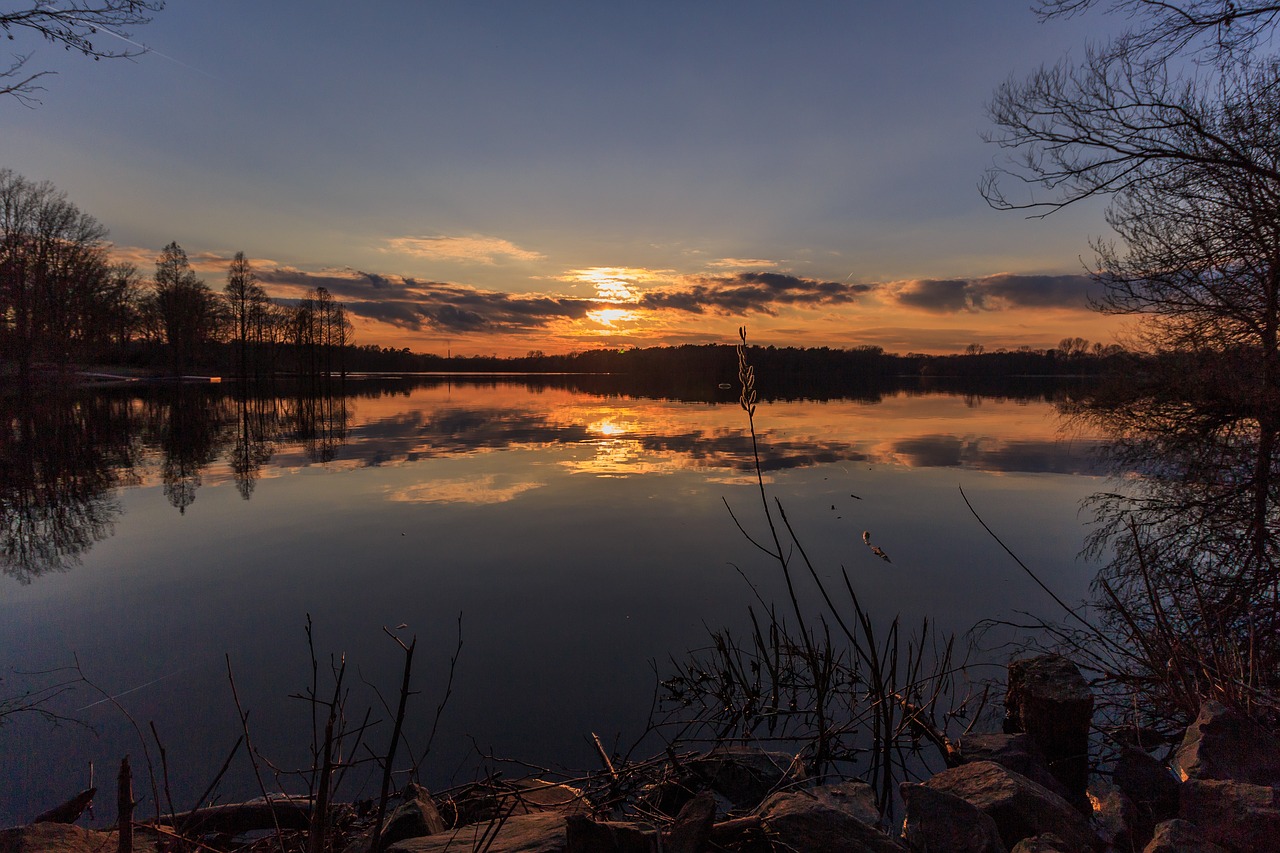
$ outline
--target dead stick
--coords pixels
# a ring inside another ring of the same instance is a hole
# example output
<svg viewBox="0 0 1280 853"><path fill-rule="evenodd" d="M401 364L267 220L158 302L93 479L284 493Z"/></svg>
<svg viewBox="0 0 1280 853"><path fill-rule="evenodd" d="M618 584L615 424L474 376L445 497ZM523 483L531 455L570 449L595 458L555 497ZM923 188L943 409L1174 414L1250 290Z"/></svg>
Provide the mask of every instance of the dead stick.
<svg viewBox="0 0 1280 853"><path fill-rule="evenodd" d="M118 778L117 807L118 853L133 853L133 812L135 804L133 800L131 772L127 754L121 762Z"/></svg>
<svg viewBox="0 0 1280 853"><path fill-rule="evenodd" d="M387 756L385 762L376 818L371 838L371 853L381 853L382 846L381 835L386 812L386 806L389 795L394 760L404 721L411 677L413 652L416 646L416 634L407 646L384 627L384 631L405 651L405 661L398 708Z"/></svg>
<svg viewBox="0 0 1280 853"><path fill-rule="evenodd" d="M611 760L603 746L598 735L592 731L591 735L596 749L606 769L614 782L619 781L619 776Z"/></svg>

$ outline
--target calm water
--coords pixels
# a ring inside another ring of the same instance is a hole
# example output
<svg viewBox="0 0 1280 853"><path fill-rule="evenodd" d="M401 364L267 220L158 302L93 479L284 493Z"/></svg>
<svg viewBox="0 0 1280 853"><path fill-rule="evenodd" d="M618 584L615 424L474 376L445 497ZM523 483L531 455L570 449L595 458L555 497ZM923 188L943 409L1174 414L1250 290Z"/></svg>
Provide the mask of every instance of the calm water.
<svg viewBox="0 0 1280 853"><path fill-rule="evenodd" d="M227 654L259 748L284 767L305 764L311 713L293 694L306 689L310 670L304 627L310 613L320 656L346 653L355 709L376 701L362 682L378 685L393 703L401 655L382 628L419 639L410 738L420 749L442 695L461 615L463 641L452 690L424 774L434 788L471 777L479 754L593 768L589 732L624 746L644 731L655 680L669 656L704 644L708 627L741 626L754 596L739 570L769 596L780 593L780 579L734 525L726 501L749 531L763 531L749 435L733 390L696 402L631 396L587 379L419 380L349 382L343 395L317 398L295 393L238 403L227 388L108 389L5 413L11 429L0 451L5 522L0 531L0 639L5 697L56 678L26 674L74 662L144 728L153 720L167 748L175 804L187 808L210 780L240 731L227 677ZM963 631L982 618L1053 612L1051 603L981 529L961 500L959 486L1016 552L1070 601L1083 599L1095 567L1077 559L1085 532L1078 505L1101 484L1094 437L1061 434L1052 387L1033 384L995 397L908 386L843 399L763 402L756 415L767 487L783 504L815 562L830 576L847 566L870 609ZM94 728L13 717L0 729L0 825L16 822L86 786L92 764L105 791L123 753L142 765L140 740L120 711L83 685L50 704ZM224 785L223 799L255 795L242 759ZM886 564L862 544L863 529L892 557Z"/></svg>

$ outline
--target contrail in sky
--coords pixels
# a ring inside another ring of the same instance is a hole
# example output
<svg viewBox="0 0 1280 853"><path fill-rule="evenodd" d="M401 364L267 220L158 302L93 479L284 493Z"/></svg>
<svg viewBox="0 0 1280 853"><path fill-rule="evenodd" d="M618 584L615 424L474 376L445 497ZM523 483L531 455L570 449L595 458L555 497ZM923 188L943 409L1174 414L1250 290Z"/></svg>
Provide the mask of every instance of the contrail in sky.
<svg viewBox="0 0 1280 853"><path fill-rule="evenodd" d="M216 76L200 68L191 65L161 52L142 43L135 41L100 24L91 24L77 18L70 19L96 30L100 30L120 40L138 48L145 53L150 53L214 80L219 80Z"/></svg>

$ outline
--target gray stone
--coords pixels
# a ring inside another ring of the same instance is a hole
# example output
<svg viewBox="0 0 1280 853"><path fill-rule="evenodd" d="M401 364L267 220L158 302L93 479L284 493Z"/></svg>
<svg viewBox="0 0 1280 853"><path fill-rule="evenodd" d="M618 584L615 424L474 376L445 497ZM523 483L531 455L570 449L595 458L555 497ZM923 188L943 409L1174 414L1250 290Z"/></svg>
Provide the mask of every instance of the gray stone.
<svg viewBox="0 0 1280 853"><path fill-rule="evenodd" d="M1051 772L1066 789L1068 801L1084 812L1088 810L1087 798L1089 734L1093 707L1093 695L1078 668L1067 659L1057 655L1045 655L1009 663L1005 726L1006 733L1027 732L1046 756Z"/></svg>
<svg viewBox="0 0 1280 853"><path fill-rule="evenodd" d="M914 853L1006 853L1007 849L992 818L976 806L959 796L920 784L904 783L899 787L905 806L903 832L903 839Z"/></svg>
<svg viewBox="0 0 1280 853"><path fill-rule="evenodd" d="M669 829L663 835L663 853L703 853L710 839L716 813L715 797L709 792L704 792L697 795L682 808Z"/></svg>
<svg viewBox="0 0 1280 853"><path fill-rule="evenodd" d="M1103 780L1099 780L1089 788L1089 798L1093 808L1093 826L1108 847L1118 850L1129 850L1140 849L1149 839L1152 826L1144 830L1137 808L1130 798L1116 786Z"/></svg>
<svg viewBox="0 0 1280 853"><path fill-rule="evenodd" d="M1216 779L1271 786L1280 786L1280 740L1242 714L1215 701L1209 700L1203 703L1197 718L1188 729L1174 759L1180 779Z"/></svg>
<svg viewBox="0 0 1280 853"><path fill-rule="evenodd" d="M1099 839L1084 816L1063 798L1031 780L993 762L985 761L966 764L937 773L925 783L928 787L954 794L972 803L993 819L1007 848L1012 848L1022 839L1050 832L1059 836L1079 850L1089 849L1098 843Z"/></svg>
<svg viewBox="0 0 1280 853"><path fill-rule="evenodd" d="M1179 816L1197 826L1207 839L1239 853L1274 853L1280 845L1280 788L1225 780L1191 779L1181 785Z"/></svg>
<svg viewBox="0 0 1280 853"><path fill-rule="evenodd" d="M963 761L993 761L1038 783L1067 799L1066 789L1050 771L1047 759L1030 735L1024 732L1012 733L968 734L957 737L957 747Z"/></svg>
<svg viewBox="0 0 1280 853"><path fill-rule="evenodd" d="M382 846L383 850L399 841L441 833L446 830L446 825L427 789L414 783L409 783L401 795L402 803L390 811L385 821L382 832ZM372 826L348 844L342 853L367 853L371 848Z"/></svg>
<svg viewBox="0 0 1280 853"><path fill-rule="evenodd" d="M772 794L760 807L759 811L764 833L777 850L819 851L826 853L902 853L905 849L874 825L866 822L863 806L846 793L834 794L820 787L812 789Z"/></svg>
<svg viewBox="0 0 1280 853"><path fill-rule="evenodd" d="M1141 749L1124 746L1114 765L1113 781L1134 803L1141 814L1149 815L1153 824L1173 818L1177 814L1178 800L1178 781L1170 769Z"/></svg>
<svg viewBox="0 0 1280 853"><path fill-rule="evenodd" d="M805 777L805 769L797 757L786 753L741 746L724 746L685 762L685 768L695 776L697 781L724 797L738 809L753 809L770 794Z"/></svg>
<svg viewBox="0 0 1280 853"><path fill-rule="evenodd" d="M386 853L453 853L483 849L490 853L567 853L565 815L557 812L544 812L531 814L513 815L504 821L497 820L472 824L436 835L404 840L390 846Z"/></svg>
<svg viewBox="0 0 1280 853"><path fill-rule="evenodd" d="M1152 839L1143 849L1143 853L1228 853L1225 849L1207 840L1195 825L1180 819L1171 819L1157 825Z"/></svg>
<svg viewBox="0 0 1280 853"><path fill-rule="evenodd" d="M566 853L658 853L658 836L656 832L646 830L633 824L607 821L597 821L585 815L567 815L566 822Z"/></svg>

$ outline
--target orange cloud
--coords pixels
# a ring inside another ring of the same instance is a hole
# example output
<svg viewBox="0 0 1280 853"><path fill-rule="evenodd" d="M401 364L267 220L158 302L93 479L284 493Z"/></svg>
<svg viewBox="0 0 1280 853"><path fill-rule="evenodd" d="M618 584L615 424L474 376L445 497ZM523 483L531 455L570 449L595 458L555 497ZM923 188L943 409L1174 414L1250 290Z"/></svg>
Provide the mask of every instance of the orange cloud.
<svg viewBox="0 0 1280 853"><path fill-rule="evenodd" d="M469 263L494 264L500 260L535 261L545 258L545 254L522 248L506 239L479 235L465 236L442 236L406 236L386 239L383 252L403 254L429 260Z"/></svg>

